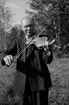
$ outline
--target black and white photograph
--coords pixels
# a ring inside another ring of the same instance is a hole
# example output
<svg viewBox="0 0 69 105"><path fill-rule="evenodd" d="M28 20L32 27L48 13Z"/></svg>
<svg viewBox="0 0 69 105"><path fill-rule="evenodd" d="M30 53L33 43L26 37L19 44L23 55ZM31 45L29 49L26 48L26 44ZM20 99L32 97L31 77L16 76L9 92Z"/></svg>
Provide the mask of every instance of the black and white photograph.
<svg viewBox="0 0 69 105"><path fill-rule="evenodd" d="M69 105L69 28L69 0L0 0L0 105Z"/></svg>

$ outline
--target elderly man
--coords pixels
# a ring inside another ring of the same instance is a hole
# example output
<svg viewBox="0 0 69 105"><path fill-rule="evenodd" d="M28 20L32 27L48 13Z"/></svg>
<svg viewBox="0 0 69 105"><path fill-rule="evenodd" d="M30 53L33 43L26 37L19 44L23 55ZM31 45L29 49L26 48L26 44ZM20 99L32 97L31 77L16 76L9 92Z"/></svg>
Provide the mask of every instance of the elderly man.
<svg viewBox="0 0 69 105"><path fill-rule="evenodd" d="M21 72L21 74L19 80L18 79L19 83L17 86L17 84L18 82L16 84L17 88L18 86L19 88L16 90L19 91L21 95L22 94L23 99L22 100L22 105L48 105L48 90L51 86L51 81L50 74L48 69L47 64L51 63L52 59L53 59L53 55L51 50L48 45L48 44L44 43L46 44L37 45L33 43L31 44L27 47L28 43L29 45L29 40L33 40L34 37L36 33L35 30L35 24L33 18L29 16L22 18L21 22L22 28L22 32L19 34L22 34L22 37L19 41L19 37L17 42L16 40L15 43L13 47L10 48L12 49L5 51L6 55L3 57L2 62L3 66L5 64L9 66L12 62L14 60L13 58L16 54L20 52L25 48L27 49L18 57L17 62L17 70ZM20 87L19 86L21 82L22 86Z"/></svg>

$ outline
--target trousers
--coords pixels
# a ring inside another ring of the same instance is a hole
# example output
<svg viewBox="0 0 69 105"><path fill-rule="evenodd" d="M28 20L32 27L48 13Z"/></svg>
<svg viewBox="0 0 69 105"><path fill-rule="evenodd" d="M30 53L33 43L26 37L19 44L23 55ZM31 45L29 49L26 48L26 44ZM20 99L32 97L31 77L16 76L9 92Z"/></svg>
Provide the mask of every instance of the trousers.
<svg viewBox="0 0 69 105"><path fill-rule="evenodd" d="M48 105L48 89L39 91L32 91L30 85L29 81L26 85L25 93L24 97L23 101L24 99L24 104L22 105Z"/></svg>

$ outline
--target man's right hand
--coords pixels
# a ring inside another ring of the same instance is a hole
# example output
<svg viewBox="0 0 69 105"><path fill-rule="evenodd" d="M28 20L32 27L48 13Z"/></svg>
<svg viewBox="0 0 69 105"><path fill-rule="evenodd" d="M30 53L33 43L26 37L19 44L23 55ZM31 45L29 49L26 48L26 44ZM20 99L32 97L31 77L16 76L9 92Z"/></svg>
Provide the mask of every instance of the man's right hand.
<svg viewBox="0 0 69 105"><path fill-rule="evenodd" d="M7 66L11 65L11 64L13 60L13 59L12 55L8 55L3 58L3 59L5 63Z"/></svg>

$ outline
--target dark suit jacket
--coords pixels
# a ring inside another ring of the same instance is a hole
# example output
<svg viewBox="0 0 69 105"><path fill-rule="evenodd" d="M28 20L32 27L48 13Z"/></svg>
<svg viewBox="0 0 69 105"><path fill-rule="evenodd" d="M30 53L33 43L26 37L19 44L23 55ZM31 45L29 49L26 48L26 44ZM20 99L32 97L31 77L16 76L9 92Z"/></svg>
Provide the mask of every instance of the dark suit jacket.
<svg viewBox="0 0 69 105"><path fill-rule="evenodd" d="M34 46L30 45L19 57L17 61L17 67L16 67L19 72L20 70L19 75L16 80L15 87L16 85L16 90L22 93L24 93L25 86L26 82L26 78L27 76L30 82L31 88L33 91L37 91L44 90L47 88L51 87L52 84L50 74L47 66L47 62L48 64L51 63L52 59L53 59L53 55L50 49L51 55L49 56L48 57L46 51L44 51L44 49L39 50L38 48L37 50L37 47L33 45ZM14 41L13 47L11 47L8 51L7 49L6 54L10 54L14 56L18 53L22 51L26 46L25 43L25 39L24 35L22 36L24 37L19 40L20 39L18 39ZM21 31L21 34L24 34L22 33Z"/></svg>

